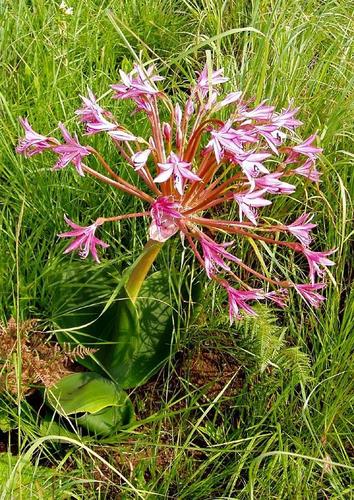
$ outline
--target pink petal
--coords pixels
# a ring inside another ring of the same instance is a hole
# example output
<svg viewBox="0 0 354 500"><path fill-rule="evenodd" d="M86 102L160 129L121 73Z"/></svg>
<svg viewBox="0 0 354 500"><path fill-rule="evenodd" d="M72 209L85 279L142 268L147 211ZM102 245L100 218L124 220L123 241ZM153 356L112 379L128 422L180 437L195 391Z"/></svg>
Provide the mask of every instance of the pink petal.
<svg viewBox="0 0 354 500"><path fill-rule="evenodd" d="M172 175L173 173L173 168L169 168L169 169L159 173L154 179L154 182L158 182L159 183L167 181Z"/></svg>

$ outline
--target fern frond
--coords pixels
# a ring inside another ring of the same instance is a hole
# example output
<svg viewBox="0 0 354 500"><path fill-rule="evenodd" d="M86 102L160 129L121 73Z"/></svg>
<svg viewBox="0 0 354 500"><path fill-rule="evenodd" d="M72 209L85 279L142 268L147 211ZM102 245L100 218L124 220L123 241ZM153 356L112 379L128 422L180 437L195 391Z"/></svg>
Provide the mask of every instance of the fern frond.
<svg viewBox="0 0 354 500"><path fill-rule="evenodd" d="M296 347L288 347L283 349L279 354L277 361L278 366L285 372L290 373L297 381L306 382L310 381L312 379L311 372L311 366L310 359L309 355L301 351L299 347L295 346Z"/></svg>
<svg viewBox="0 0 354 500"><path fill-rule="evenodd" d="M71 372L71 364L78 359L82 359L94 353L96 349L85 347L77 344L73 349L67 346L62 347L57 343L49 342L45 332L35 330L37 320L29 319L18 324L11 317L6 326L0 323L0 392L7 391L14 394L18 394L18 377L16 359L19 349L21 354L21 381L20 396L23 397L32 393L38 384L49 387ZM20 343L17 338L19 331Z"/></svg>
<svg viewBox="0 0 354 500"><path fill-rule="evenodd" d="M260 304L257 308L257 316L246 318L243 324L243 332L251 344L250 349L257 357L257 364L262 372L271 364L272 364L280 351L284 345L284 339L285 329L276 324L277 319L274 313L266 306Z"/></svg>
<svg viewBox="0 0 354 500"><path fill-rule="evenodd" d="M97 349L84 346L80 344L75 346L73 349L70 344L64 343L63 348L64 353L67 357L68 361L73 362L79 359L84 359L84 358L93 354L98 351L97 350Z"/></svg>

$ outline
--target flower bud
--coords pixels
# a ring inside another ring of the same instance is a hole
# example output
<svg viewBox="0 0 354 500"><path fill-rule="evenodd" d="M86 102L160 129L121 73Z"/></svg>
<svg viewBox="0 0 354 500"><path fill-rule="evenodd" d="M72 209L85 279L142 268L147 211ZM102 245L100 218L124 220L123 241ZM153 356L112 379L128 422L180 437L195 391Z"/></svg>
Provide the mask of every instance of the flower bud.
<svg viewBox="0 0 354 500"><path fill-rule="evenodd" d="M179 104L176 104L174 112L175 121L176 121L177 128L180 128L182 120L182 113L181 108Z"/></svg>
<svg viewBox="0 0 354 500"><path fill-rule="evenodd" d="M172 131L170 124L164 122L162 128L163 134L165 141L169 143L171 141Z"/></svg>
<svg viewBox="0 0 354 500"><path fill-rule="evenodd" d="M192 99L190 97L187 101L185 109L186 116L189 118L194 112L194 104Z"/></svg>

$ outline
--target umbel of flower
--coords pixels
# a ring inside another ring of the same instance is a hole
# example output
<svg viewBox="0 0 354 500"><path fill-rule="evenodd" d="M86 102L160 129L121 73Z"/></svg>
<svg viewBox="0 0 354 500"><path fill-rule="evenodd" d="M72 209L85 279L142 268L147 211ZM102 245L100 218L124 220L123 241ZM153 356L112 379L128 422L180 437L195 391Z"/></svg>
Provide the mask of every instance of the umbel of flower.
<svg viewBox="0 0 354 500"><path fill-rule="evenodd" d="M129 99L136 105L133 111L143 113L150 126L149 137L142 138L117 121L112 114L103 107L90 89L81 106L75 113L84 125L87 138L94 134L105 134L118 150L125 163L118 168L135 171L136 183L126 181L122 172L115 168L92 146L84 145L61 124L60 128L65 142L36 133L25 118L20 120L26 135L20 141L17 152L28 157L50 150L59 157L53 167L56 170L72 165L79 175L90 175L116 189L139 198L146 206L146 211L132 214L106 214L87 226L80 226L64 217L71 229L59 236L72 239L65 253L77 250L83 259L90 254L98 262L97 245L104 247L109 246L97 238L95 233L103 225L137 217L150 218L148 249L155 248L149 257L149 264L164 242L179 233L188 244L209 279L213 280L226 290L229 301L230 321L244 314L255 314L252 303L262 300L270 300L282 308L286 305L289 289L294 289L310 305L318 307L324 298L319 292L325 285L323 278L328 266L335 264L328 258L335 250L321 252L308 249L312 241L311 230L317 226L311 222L313 215L305 212L295 220L289 220L284 223L266 220L267 208L276 196L288 196L296 191L296 182L318 182L320 174L314 165L322 150L316 145L318 139L314 134L302 142L294 132L303 124L295 117L299 109L289 107L279 111L264 102L254 106L238 90L223 96L220 87L228 80L221 69L214 71L206 66L200 73L184 103L173 102L169 96L155 85L164 79L157 75L153 66L136 66L129 74L120 70L121 82L112 86L114 100ZM282 251L303 255L299 262L308 267L310 281L296 284L289 276L281 277L277 271L266 275L241 260L232 250L233 245L239 242L241 237L253 242L253 248L264 244L274 247L274 255ZM239 220L229 220L228 215L236 207L239 213ZM93 168L90 156L95 156L101 168ZM134 284L131 294L135 299L140 287ZM229 117L224 121L218 116L220 109ZM222 207L221 217L212 209ZM261 284L256 288L250 287L257 280ZM228 234L233 240L224 241Z"/></svg>

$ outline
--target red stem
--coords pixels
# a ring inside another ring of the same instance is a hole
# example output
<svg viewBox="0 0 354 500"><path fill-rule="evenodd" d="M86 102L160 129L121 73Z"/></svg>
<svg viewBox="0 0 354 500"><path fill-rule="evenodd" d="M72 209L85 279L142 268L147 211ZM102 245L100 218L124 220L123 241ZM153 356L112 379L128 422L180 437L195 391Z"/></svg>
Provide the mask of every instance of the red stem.
<svg viewBox="0 0 354 500"><path fill-rule="evenodd" d="M85 165L81 165L83 166L83 170L100 180L130 194L150 203L153 203L154 199L149 195L127 183L122 184L122 183L112 180L96 171Z"/></svg>
<svg viewBox="0 0 354 500"><path fill-rule="evenodd" d="M183 213L185 215L196 212L197 211L203 211L207 209L218 205L225 202L226 201L230 200L233 196L232 194L228 194L223 197L219 198L208 203L207 204L205 200L203 200L203 202L196 206L190 209ZM207 198L210 199L210 198L211 197Z"/></svg>
<svg viewBox="0 0 354 500"><path fill-rule="evenodd" d="M132 218L147 216L149 216L149 212L141 212L137 213L133 213L119 216L111 217L104 218L106 217L99 217L96 222L98 223L113 222L122 220Z"/></svg>
<svg viewBox="0 0 354 500"><path fill-rule="evenodd" d="M226 230L231 234L238 234L249 237L253 239L263 241L267 243L283 246L286 246L293 249L293 250L298 251L298 244L295 242L285 242L280 240L276 240L272 238L265 237L248 232L240 228L239 225L240 223L235 222L221 221L215 221L199 217L190 217L191 221L203 226L210 227L214 229ZM276 226L272 228L260 228L258 230L275 232L276 231L285 231L282 227Z"/></svg>
<svg viewBox="0 0 354 500"><path fill-rule="evenodd" d="M91 147L86 148L88 149L94 154L105 169L109 172L111 176L117 180L119 184L123 185L129 189L129 190L133 190L137 193L141 193L145 194L140 190L116 174L98 151ZM131 163L131 160L120 145L115 141L116 144L119 148L123 156Z"/></svg>
<svg viewBox="0 0 354 500"><path fill-rule="evenodd" d="M288 288L292 285L287 281L279 281L271 279L260 273L254 270L245 264L240 260L238 260L237 263L239 266L243 268L250 273L256 276L262 280L264 280L274 285L279 286L284 288Z"/></svg>

